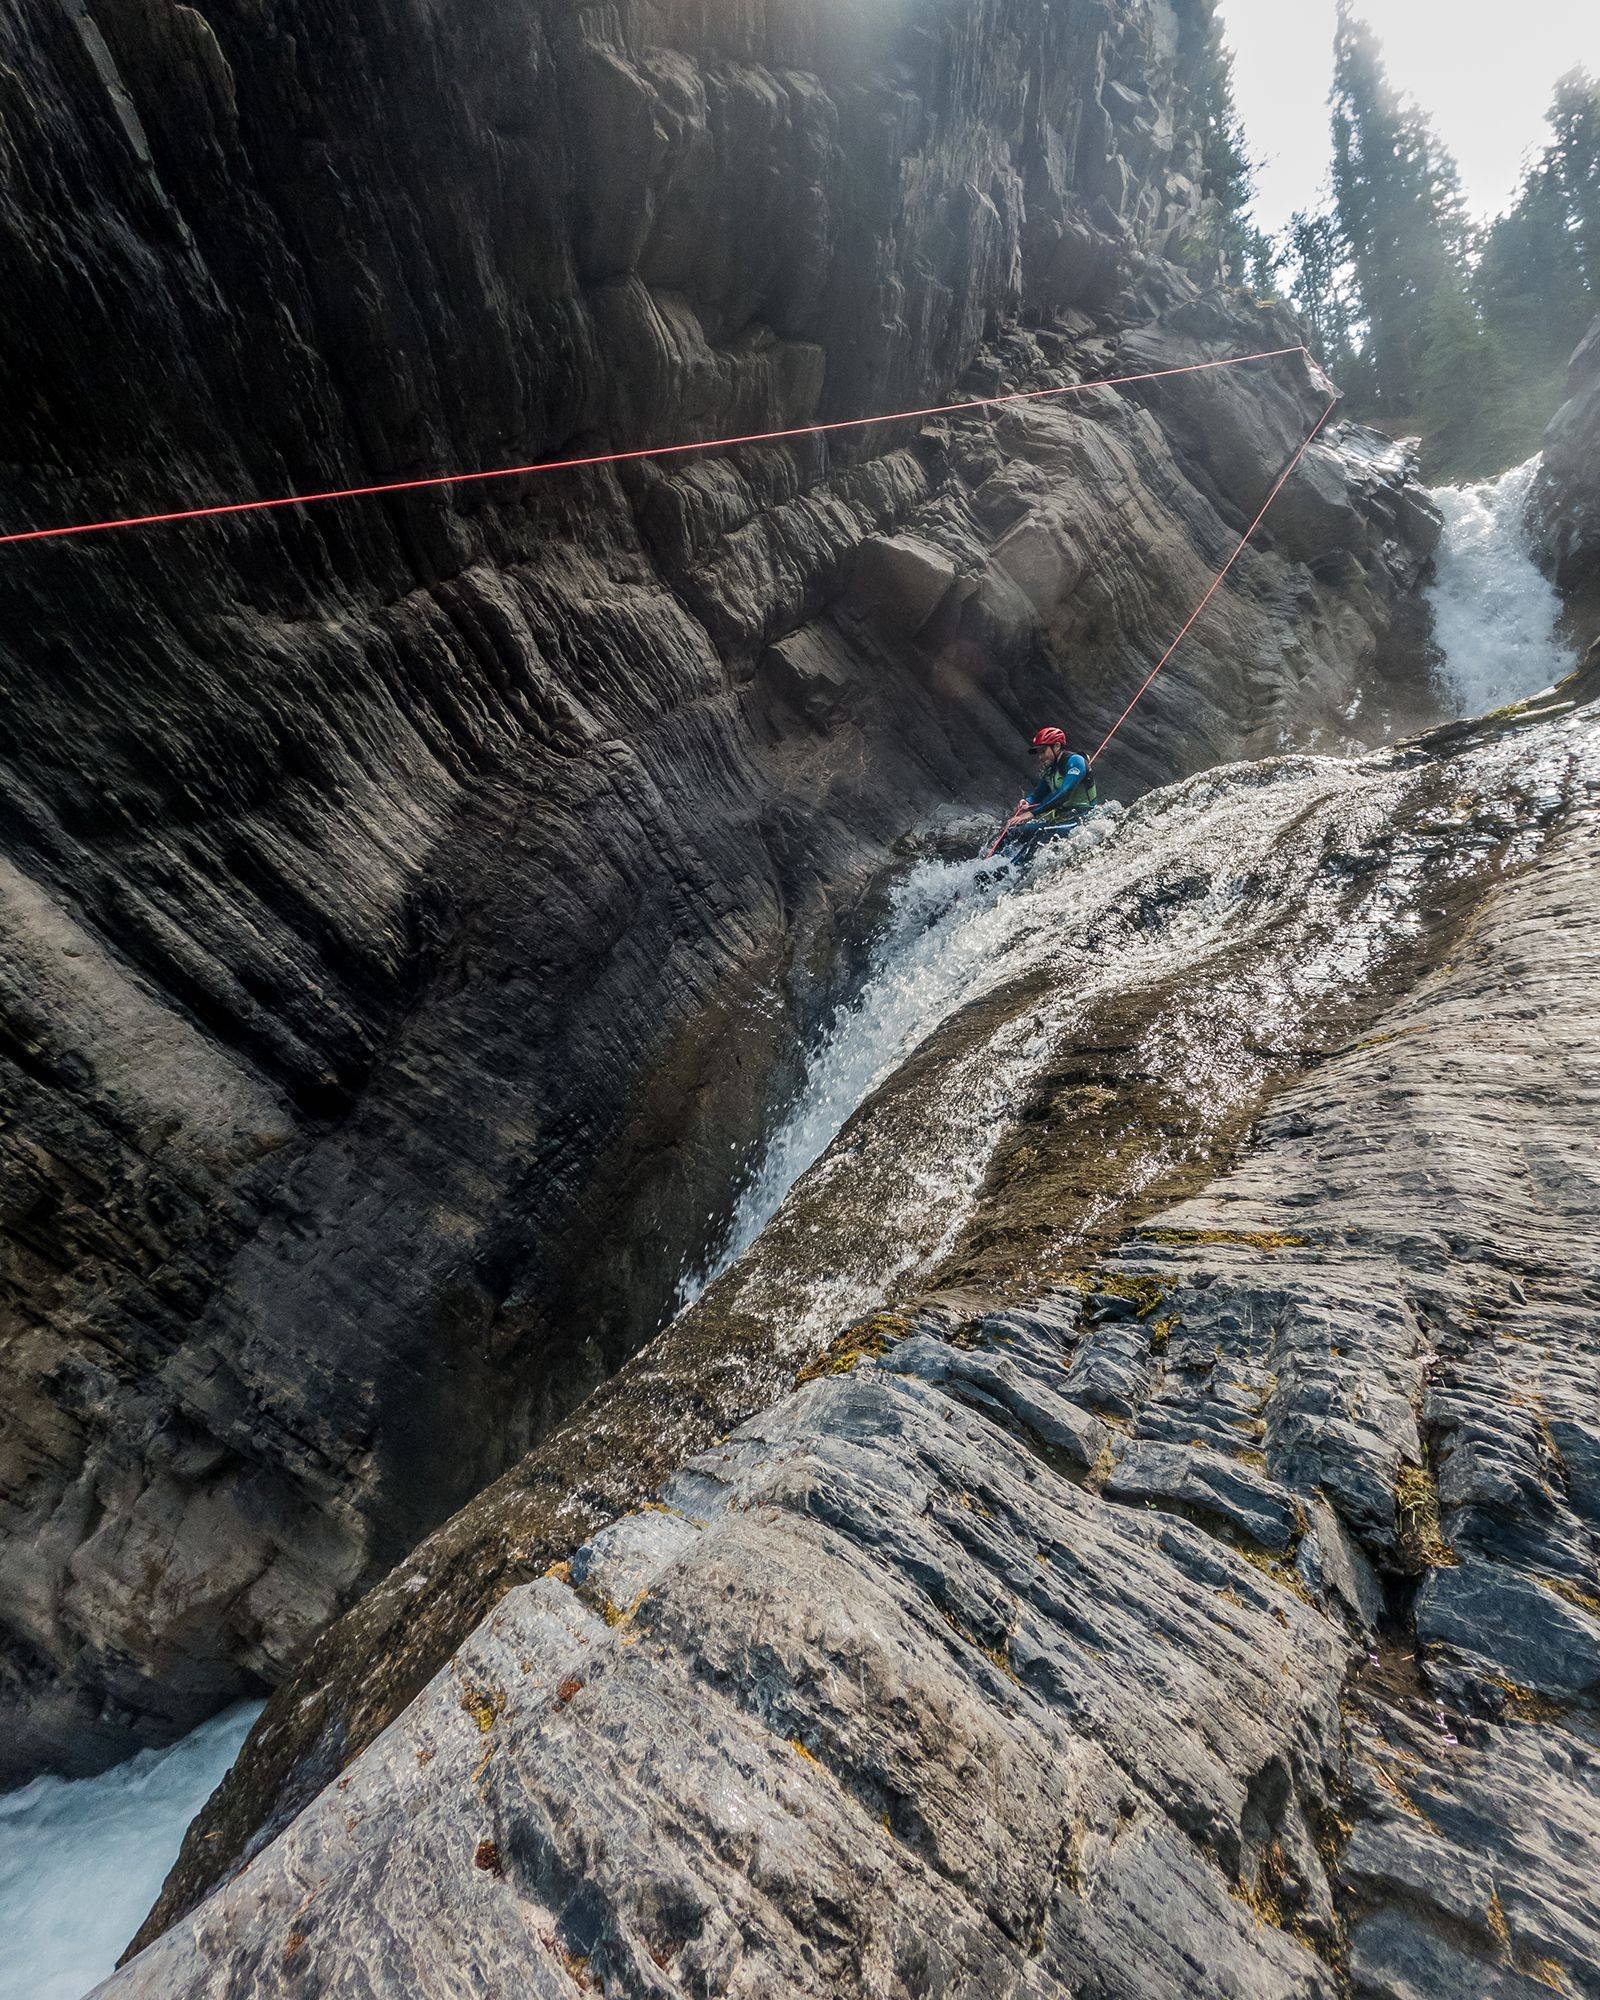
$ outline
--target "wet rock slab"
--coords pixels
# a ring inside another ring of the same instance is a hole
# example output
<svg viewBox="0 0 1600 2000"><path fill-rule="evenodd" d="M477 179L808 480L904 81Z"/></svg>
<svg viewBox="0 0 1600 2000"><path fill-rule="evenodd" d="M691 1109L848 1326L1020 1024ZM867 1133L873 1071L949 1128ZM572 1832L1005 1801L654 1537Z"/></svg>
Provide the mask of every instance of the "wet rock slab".
<svg viewBox="0 0 1600 2000"><path fill-rule="evenodd" d="M297 1993L360 1956L372 1991L444 1992L460 1978L563 1994L580 1973L609 1993L918 1991L1335 1994L1332 1971L1250 1906L1269 1845L1285 1855L1306 1912L1326 1911L1327 1889L1302 1804L1325 1785L1347 1643L1297 1600L1188 1523L1107 1504L1049 1467L1035 1450L926 1379L914 1353L812 1384L687 1468L651 1512L606 1530L566 1572L513 1592L411 1710L252 1867L106 1989L124 1994Z"/></svg>
<svg viewBox="0 0 1600 2000"><path fill-rule="evenodd" d="M361 1969L370 1992L452 1993L467 1951L475 1978L557 1994L586 1979L610 1993L1304 1994L1401 2000L1600 1991L1593 1878L1600 1855L1600 1726L1588 1647L1600 1519L1589 1474L1600 1279L1591 1233L1600 1058L1593 994L1600 843L1593 723L1566 714L1551 762L1529 735L1536 784L1553 788L1543 833L1501 868L1454 947L1366 1033L1280 1092L1235 1164L1096 1262L996 1304L951 1295L855 1328L794 1388L541 1578L509 1593L414 1703L257 1857L110 1981L111 1994L293 1993Z"/></svg>
<svg viewBox="0 0 1600 2000"><path fill-rule="evenodd" d="M1052 405L742 451L6 551L0 583L0 1167L4 1176L0 1468L0 1782L99 1764L286 1677L330 1619L570 1413L658 1324L817 1007L804 967L828 962L836 924L909 824L1013 796L1019 741L1059 706L1103 728L1191 609L1323 400L1294 355L1159 411L1099 390ZM0 15L0 126L17 137L0 180L0 361L7 528L778 428L1294 344L1292 323L1205 287L1178 262L1211 226L1201 193L1194 23L1143 1L709 9L271 0L251 9L21 0ZM1312 730L1371 741L1383 717L1346 720L1428 546L1408 460L1344 425L1316 457L1315 492L1236 569L1226 611L1125 732L1106 778L1143 781Z"/></svg>

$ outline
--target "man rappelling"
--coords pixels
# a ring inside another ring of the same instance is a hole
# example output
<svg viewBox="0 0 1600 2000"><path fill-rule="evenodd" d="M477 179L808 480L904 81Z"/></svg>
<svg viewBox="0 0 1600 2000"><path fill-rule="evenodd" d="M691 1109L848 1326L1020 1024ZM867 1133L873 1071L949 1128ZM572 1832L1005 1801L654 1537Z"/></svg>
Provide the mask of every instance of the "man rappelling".
<svg viewBox="0 0 1600 2000"><path fill-rule="evenodd" d="M1033 790L1021 801L987 852L991 856L1006 847L1019 861L1028 861L1041 846L1074 830L1098 802L1095 781L1086 757L1068 750L1065 732L1054 725L1040 728L1032 740L1032 752L1039 765L1039 775Z"/></svg>

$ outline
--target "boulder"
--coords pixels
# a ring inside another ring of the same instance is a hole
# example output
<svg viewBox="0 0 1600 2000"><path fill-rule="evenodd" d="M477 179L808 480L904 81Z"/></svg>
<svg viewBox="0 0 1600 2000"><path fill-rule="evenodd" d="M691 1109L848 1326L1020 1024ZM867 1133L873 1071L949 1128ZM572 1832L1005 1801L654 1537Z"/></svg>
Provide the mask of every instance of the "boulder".
<svg viewBox="0 0 1600 2000"><path fill-rule="evenodd" d="M976 589L976 580L962 580L954 559L918 535L904 533L870 537L859 546L853 564L846 602L852 611L897 637L913 638L949 596Z"/></svg>

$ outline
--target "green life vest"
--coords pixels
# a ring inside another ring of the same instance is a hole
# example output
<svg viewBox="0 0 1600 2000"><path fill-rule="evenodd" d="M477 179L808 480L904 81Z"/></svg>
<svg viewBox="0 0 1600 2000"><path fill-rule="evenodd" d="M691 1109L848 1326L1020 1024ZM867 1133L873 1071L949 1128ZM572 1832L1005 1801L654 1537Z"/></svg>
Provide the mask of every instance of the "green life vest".
<svg viewBox="0 0 1600 2000"><path fill-rule="evenodd" d="M1092 768L1069 789L1051 799L1045 807L1036 809L1033 821L1035 825L1056 823L1067 815L1085 812L1098 804L1098 796Z"/></svg>

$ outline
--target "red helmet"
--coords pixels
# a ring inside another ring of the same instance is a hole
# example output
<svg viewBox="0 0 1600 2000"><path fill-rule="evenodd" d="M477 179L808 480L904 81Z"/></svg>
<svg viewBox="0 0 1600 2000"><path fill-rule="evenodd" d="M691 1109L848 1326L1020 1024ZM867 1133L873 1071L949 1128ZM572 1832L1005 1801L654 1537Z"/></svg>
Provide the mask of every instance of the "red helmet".
<svg viewBox="0 0 1600 2000"><path fill-rule="evenodd" d="M1032 748L1064 748L1067 740L1064 732L1058 727L1048 726L1040 729L1032 739Z"/></svg>

